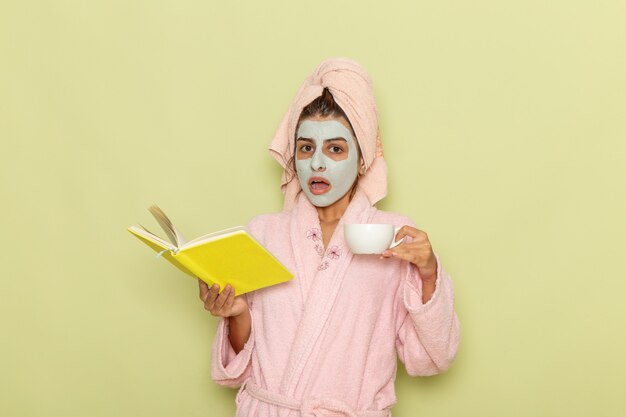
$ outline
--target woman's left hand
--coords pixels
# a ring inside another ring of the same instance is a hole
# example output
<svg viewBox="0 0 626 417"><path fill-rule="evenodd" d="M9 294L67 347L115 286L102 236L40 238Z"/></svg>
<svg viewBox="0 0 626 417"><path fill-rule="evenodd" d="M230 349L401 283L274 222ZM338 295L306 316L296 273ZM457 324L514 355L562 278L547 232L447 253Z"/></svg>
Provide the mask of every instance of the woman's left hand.
<svg viewBox="0 0 626 417"><path fill-rule="evenodd" d="M405 225L400 229L396 235L395 240L397 241L409 235L412 239L411 243L403 243L391 249L386 250L382 253L382 257L386 258L395 257L409 262L417 266L420 276L423 281L435 281L437 276L437 262L430 242L426 233L418 229Z"/></svg>

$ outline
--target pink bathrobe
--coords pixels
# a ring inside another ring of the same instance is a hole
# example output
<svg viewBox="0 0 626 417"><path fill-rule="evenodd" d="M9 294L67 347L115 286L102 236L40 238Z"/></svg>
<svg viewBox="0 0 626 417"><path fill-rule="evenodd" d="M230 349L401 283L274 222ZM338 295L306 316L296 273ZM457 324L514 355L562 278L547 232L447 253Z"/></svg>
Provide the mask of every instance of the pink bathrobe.
<svg viewBox="0 0 626 417"><path fill-rule="evenodd" d="M248 226L252 234L296 275L292 281L246 294L252 318L252 333L243 350L236 355L228 339L228 320L220 318L212 352L212 377L219 384L231 387L241 387L236 400L238 416L388 416L396 400L394 388L398 356L410 375L432 375L445 371L455 358L459 341L459 324L454 308L452 281L437 259L438 268L435 293L425 305L421 299L421 281L415 265L394 258L380 259L378 255L353 255L344 240L343 223L389 223L399 226L414 225L406 216L377 210L359 188L341 219L327 248L323 248L320 225L316 210L302 192L291 210L255 217Z"/></svg>
<svg viewBox="0 0 626 417"><path fill-rule="evenodd" d="M459 340L459 325L454 309L452 282L438 261L436 290L429 302L421 304L421 280L416 267L397 258L379 259L379 255L352 255L344 240L343 223L385 223L414 226L411 220L401 215L379 211L373 206L387 194L386 166L382 151L376 103L370 76L358 62L345 58L332 58L321 63L305 80L280 124L270 146L270 152L285 170L280 184L285 196L283 212L255 217L248 226L251 233L295 275L292 281L246 294L252 318L252 332L242 351L236 355L229 341L228 320L220 319L213 347L212 376L217 383L232 387L241 387L237 396L237 417L264 416L322 416L381 417L390 415L390 409L396 400L394 391L397 357L401 359L410 375L432 375L446 370L455 357ZM289 162L293 156L297 123L303 107L320 95L327 87L337 103L345 112L354 130L367 172L359 178L356 193L336 228L327 248L323 246L318 214L303 192Z"/></svg>

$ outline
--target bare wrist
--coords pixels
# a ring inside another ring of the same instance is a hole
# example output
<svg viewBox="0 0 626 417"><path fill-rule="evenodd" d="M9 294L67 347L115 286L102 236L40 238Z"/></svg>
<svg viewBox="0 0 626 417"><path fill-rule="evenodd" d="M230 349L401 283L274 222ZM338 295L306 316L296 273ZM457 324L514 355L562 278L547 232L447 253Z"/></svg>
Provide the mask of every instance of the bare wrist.
<svg viewBox="0 0 626 417"><path fill-rule="evenodd" d="M436 273L432 275L426 276L425 277L420 275L420 277L423 283L426 284L435 284L437 277Z"/></svg>
<svg viewBox="0 0 626 417"><path fill-rule="evenodd" d="M246 308L243 312L237 315L230 316L229 319L230 320L238 322L248 319L247 318L250 314L248 308Z"/></svg>

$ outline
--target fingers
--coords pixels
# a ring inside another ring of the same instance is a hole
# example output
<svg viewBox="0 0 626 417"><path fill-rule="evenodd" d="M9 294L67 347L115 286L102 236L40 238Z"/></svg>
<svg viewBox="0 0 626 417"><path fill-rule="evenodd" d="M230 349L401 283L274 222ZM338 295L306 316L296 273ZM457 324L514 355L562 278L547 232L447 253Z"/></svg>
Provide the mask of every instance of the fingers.
<svg viewBox="0 0 626 417"><path fill-rule="evenodd" d="M413 244L402 245L403 247L399 246L389 251L391 254L385 257L391 257L407 261L417 266L422 276L426 277L435 274L436 276L437 263L436 259L430 248L423 245L419 245L411 243Z"/></svg>
<svg viewBox="0 0 626 417"><path fill-rule="evenodd" d="M398 241L406 236L410 236L415 241L428 241L428 237L425 232L416 228L406 225L401 227L397 234L395 240Z"/></svg>
<svg viewBox="0 0 626 417"><path fill-rule="evenodd" d="M409 243L403 243L391 249L386 250L381 254L381 258L396 258L410 262L420 266L424 264L426 260L428 260L431 250L429 243L419 243L414 241Z"/></svg>
<svg viewBox="0 0 626 417"><path fill-rule="evenodd" d="M234 289L231 288L229 295L224 304L223 309L226 312L231 313L235 298L235 294Z"/></svg>
<svg viewBox="0 0 626 417"><path fill-rule="evenodd" d="M396 247L387 251L387 255L383 254L383 257L387 258L392 257L407 261L413 263L418 263L418 258L416 255L416 251L408 245L404 244Z"/></svg>
<svg viewBox="0 0 626 417"><path fill-rule="evenodd" d="M410 261L415 256L410 256L403 251L413 251L418 248L425 247L430 248L430 242L427 235L424 231L418 229L407 225L405 225L399 229L395 237L395 241L399 241L408 235L411 239L410 242L404 242L393 248L385 250L380 256L380 259L394 257L398 257L404 260ZM399 255L403 252L403 256Z"/></svg>
<svg viewBox="0 0 626 417"><path fill-rule="evenodd" d="M382 252L380 256L381 259L394 257L398 252L403 251L409 246L413 245L408 243L404 242L396 246L391 249L388 249Z"/></svg>
<svg viewBox="0 0 626 417"><path fill-rule="evenodd" d="M220 315L227 300L232 290L232 286L231 288L230 285L226 285L224 289L219 295L215 301L212 311L211 311L213 314Z"/></svg>
<svg viewBox="0 0 626 417"><path fill-rule="evenodd" d="M219 294L219 286L215 283L208 291L205 302L204 308L214 316L227 317L231 315L231 311L235 300L235 289L229 284L226 285L223 290Z"/></svg>
<svg viewBox="0 0 626 417"><path fill-rule="evenodd" d="M407 253L403 251L401 252L397 249L401 246L395 247L397 248L387 250L382 253L379 258L381 259L390 258L396 258L404 260L411 262L411 259L405 254Z"/></svg>
<svg viewBox="0 0 626 417"><path fill-rule="evenodd" d="M206 299L208 295L209 289L207 284L203 281L199 279L198 278L199 286L199 293L200 299L204 302Z"/></svg>
<svg viewBox="0 0 626 417"><path fill-rule="evenodd" d="M204 300L204 306L205 310L210 311L212 311L214 307L215 302L218 296L219 289L219 285L215 284L208 289L208 291Z"/></svg>

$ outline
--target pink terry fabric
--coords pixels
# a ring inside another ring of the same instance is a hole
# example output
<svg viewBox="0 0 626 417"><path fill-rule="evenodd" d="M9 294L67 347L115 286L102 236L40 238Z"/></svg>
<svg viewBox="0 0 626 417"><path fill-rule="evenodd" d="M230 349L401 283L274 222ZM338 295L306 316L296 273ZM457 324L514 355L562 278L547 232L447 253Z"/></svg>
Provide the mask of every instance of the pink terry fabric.
<svg viewBox="0 0 626 417"><path fill-rule="evenodd" d="M220 318L212 352L212 377L218 384L240 388L237 398L237 416L319 417L323 416L378 417L388 416L396 400L394 387L397 357L403 362L409 375L432 375L445 371L456 357L461 329L455 312L452 282L437 257L437 276L435 293L425 305L421 299L421 280L416 266L396 258L381 259L376 255L353 255L344 240L343 225L351 223L390 223L396 226L415 225L406 216L377 210L373 205L386 195L386 168L381 149L376 107L370 78L360 65L350 59L332 59L324 62L306 79L282 121L269 149L285 170L281 184L285 195L284 212L257 216L248 226L250 232L295 275L292 281L245 294L252 318L252 332L242 351L236 354L230 344L228 320ZM346 113L355 131L367 168L367 173L359 178L357 189L325 249L317 210L301 191L297 178L288 172L288 161L293 156L296 124L302 109L321 94L324 87L328 87L334 98Z"/></svg>
<svg viewBox="0 0 626 417"><path fill-rule="evenodd" d="M281 122L269 147L270 152L285 170L281 180L281 189L285 195L284 208L289 209L294 205L301 188L297 179L288 166L290 160L294 155L296 126L302 109L322 94L323 89L327 87L338 105L344 110L355 132L365 162L366 172L359 180L360 185L372 205L385 197L387 190L387 171L382 150L378 121L378 115L371 78L362 66L355 61L347 58L333 58L322 62L302 84Z"/></svg>
<svg viewBox="0 0 626 417"><path fill-rule="evenodd" d="M228 320L220 318L212 352L212 377L219 384L231 387L241 387L236 400L238 416L285 416L336 416L367 417L389 416L391 408L396 401L394 386L398 356L410 375L432 375L448 370L457 352L460 330L454 307L454 296L451 278L442 267L438 256L436 291L425 305L421 299L421 280L416 266L397 259L381 259L376 255L353 255L344 240L343 225L347 223L390 223L397 226L414 225L406 216L377 210L360 188L356 193L339 223L327 247L323 248L320 224L316 209L301 192L292 210L258 216L247 225L251 233L296 276L291 281L246 294L252 318L252 333L243 350L236 354L228 340Z"/></svg>

